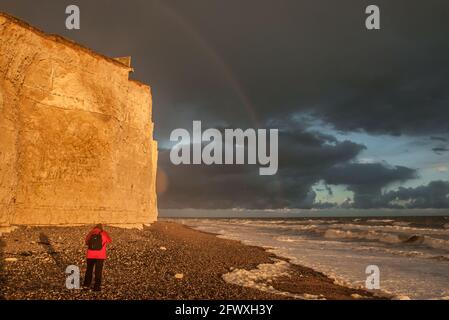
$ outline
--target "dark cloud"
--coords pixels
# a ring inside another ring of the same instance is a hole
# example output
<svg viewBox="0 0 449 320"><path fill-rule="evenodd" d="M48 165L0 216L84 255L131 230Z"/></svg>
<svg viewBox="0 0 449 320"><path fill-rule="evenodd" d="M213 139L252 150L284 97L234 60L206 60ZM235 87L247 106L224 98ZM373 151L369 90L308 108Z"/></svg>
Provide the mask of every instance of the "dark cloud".
<svg viewBox="0 0 449 320"><path fill-rule="evenodd" d="M365 0L326 1L322 0L290 1L247 0L238 2L201 0L184 1L178 0L133 0L122 2L80 0L76 3L81 7L82 23L80 31L67 31L64 26L64 9L71 1L41 0L37 11L33 1L28 0L0 1L0 8L25 19L49 32L62 34L105 54L112 56L132 55L136 71L134 77L152 85L155 99L156 134L159 140L166 140L172 128L184 127L194 120L223 123L235 126L252 125L259 119L262 123L274 116L287 115L309 111L341 130L363 130L373 133L405 134L448 133L449 104L449 45L446 32L449 26L449 2L437 0L423 2L418 0L376 1L381 9L381 31L369 32L364 27L365 7L372 2Z"/></svg>
<svg viewBox="0 0 449 320"><path fill-rule="evenodd" d="M344 163L356 157L365 147L362 145L347 141L339 142L333 137L315 132L309 132L299 128L294 131L281 130L279 137L279 170L276 176L259 176L259 166L225 166L187 165L175 166L171 164L169 157L170 150L164 150L160 152L159 165L168 177L168 187L166 192L160 195L160 204L169 207L180 207L187 206L212 208L216 207L223 208L231 207L264 208L298 207L309 208L314 205L316 195L311 186L320 180L323 172L337 164Z"/></svg>
<svg viewBox="0 0 449 320"><path fill-rule="evenodd" d="M431 136L430 139L435 141L446 142L448 141L448 139L444 137L435 136Z"/></svg>
<svg viewBox="0 0 449 320"><path fill-rule="evenodd" d="M436 147L432 148L432 151L435 153L440 155L444 153L449 151L449 149L445 147L439 146L441 147Z"/></svg>
<svg viewBox="0 0 449 320"><path fill-rule="evenodd" d="M210 208L242 207L249 208L271 208L294 207L298 208L329 207L330 203L316 203L316 193L311 187L321 180L330 185L344 185L355 194L353 206L362 207L378 206L382 188L392 183L413 179L416 175L415 170L400 166L391 167L385 164L360 164L351 162L366 147L349 141L337 141L334 137L301 129L294 131L284 131L280 132L279 144L279 173L275 176L258 176L258 166L173 166L169 159L169 150L162 151L160 155L160 167L168 175L169 186L166 192L160 195L160 203L170 208L188 205L195 207ZM330 187L326 185L327 192L332 193Z"/></svg>
<svg viewBox="0 0 449 320"><path fill-rule="evenodd" d="M407 167L399 166L390 166L380 163L350 163L339 166L335 166L331 168L324 173L324 178L328 184L339 185L339 184L355 186L367 185L378 186L384 186L392 182L399 181L403 181L417 177L416 176L416 171Z"/></svg>
<svg viewBox="0 0 449 320"><path fill-rule="evenodd" d="M382 188L394 182L403 182L417 177L417 172L413 169L401 166L389 166L379 163L349 163L335 166L324 172L323 177L327 184L338 185L346 185L349 190L354 192L354 206L360 208L383 207L382 194Z"/></svg>
<svg viewBox="0 0 449 320"><path fill-rule="evenodd" d="M414 188L407 188L401 187L395 191L390 191L381 197L385 207L391 206L394 207L419 208L449 208L449 181L433 181L427 185Z"/></svg>

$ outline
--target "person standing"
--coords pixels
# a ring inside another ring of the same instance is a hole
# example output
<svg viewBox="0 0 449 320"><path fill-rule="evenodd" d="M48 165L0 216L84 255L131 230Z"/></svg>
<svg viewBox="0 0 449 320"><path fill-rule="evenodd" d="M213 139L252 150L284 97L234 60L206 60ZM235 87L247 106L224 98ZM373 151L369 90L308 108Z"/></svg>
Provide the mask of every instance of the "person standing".
<svg viewBox="0 0 449 320"><path fill-rule="evenodd" d="M88 247L87 254L87 267L83 286L88 289L91 285L93 274L95 268L95 276L94 291L101 291L102 274L104 263L107 257L106 250L106 245L112 242L111 238L107 232L103 230L102 224L98 224L92 229L86 237L85 243Z"/></svg>

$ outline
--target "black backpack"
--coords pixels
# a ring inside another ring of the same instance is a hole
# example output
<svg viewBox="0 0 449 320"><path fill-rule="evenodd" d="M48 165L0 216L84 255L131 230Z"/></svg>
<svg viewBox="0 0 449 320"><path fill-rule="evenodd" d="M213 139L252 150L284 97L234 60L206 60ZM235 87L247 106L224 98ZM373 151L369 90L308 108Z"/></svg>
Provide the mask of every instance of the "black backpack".
<svg viewBox="0 0 449 320"><path fill-rule="evenodd" d="M102 249L103 245L102 241L102 237L101 233L99 233L91 236L89 240L88 245L89 250L91 250L98 251Z"/></svg>

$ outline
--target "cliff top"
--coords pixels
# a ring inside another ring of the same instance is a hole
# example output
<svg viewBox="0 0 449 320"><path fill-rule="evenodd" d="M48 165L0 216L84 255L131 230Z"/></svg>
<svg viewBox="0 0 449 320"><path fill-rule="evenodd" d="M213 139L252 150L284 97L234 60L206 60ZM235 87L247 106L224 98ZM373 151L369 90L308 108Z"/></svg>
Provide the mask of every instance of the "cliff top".
<svg viewBox="0 0 449 320"><path fill-rule="evenodd" d="M42 37L62 44L72 48L76 50L82 51L92 56L105 60L118 66L124 68L128 69L129 71L133 71L133 68L113 58L108 57L94 51L89 48L61 36L54 34L48 34L44 32L39 29L32 26L26 22L15 17L9 14L0 11L0 17L4 17L9 21L26 29Z"/></svg>

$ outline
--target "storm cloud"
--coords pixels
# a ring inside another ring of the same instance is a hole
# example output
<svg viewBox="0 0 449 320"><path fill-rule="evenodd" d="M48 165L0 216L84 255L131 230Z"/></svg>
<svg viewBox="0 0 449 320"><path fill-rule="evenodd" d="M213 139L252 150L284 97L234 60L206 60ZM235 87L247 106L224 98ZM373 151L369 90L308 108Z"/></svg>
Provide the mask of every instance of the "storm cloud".
<svg viewBox="0 0 449 320"><path fill-rule="evenodd" d="M338 141L335 137L305 130L288 128L280 131L279 142L279 173L275 176L258 176L258 166L208 166L204 165L188 166L176 166L171 163L169 157L170 150L162 150L159 160L161 169L164 173L164 184L167 184L166 191L160 194L160 200L170 208L179 206L179 203L189 203L192 207L215 208L243 207L248 208L282 208L286 207L309 208L323 205L316 203L316 193L311 187L321 181L331 185L344 185L354 193L354 206L363 208L380 206L381 189L392 183L416 178L416 170L401 166L392 167L385 164L366 164L353 162L359 153L364 150L366 146L348 141ZM191 194L201 195L192 202Z"/></svg>
<svg viewBox="0 0 449 320"><path fill-rule="evenodd" d="M395 191L391 191L383 195L381 201L384 201L384 207L397 207L404 206L408 208L449 208L449 181L433 181L427 185L411 188L398 187L400 188Z"/></svg>
<svg viewBox="0 0 449 320"><path fill-rule="evenodd" d="M358 208L376 208L384 206L382 191L383 188L394 182L401 182L416 178L417 174L415 170L401 166L389 166L379 163L351 163L340 166L336 166L328 170L324 174L324 179L328 184L337 185L345 185L350 190L354 192L354 206Z"/></svg>

